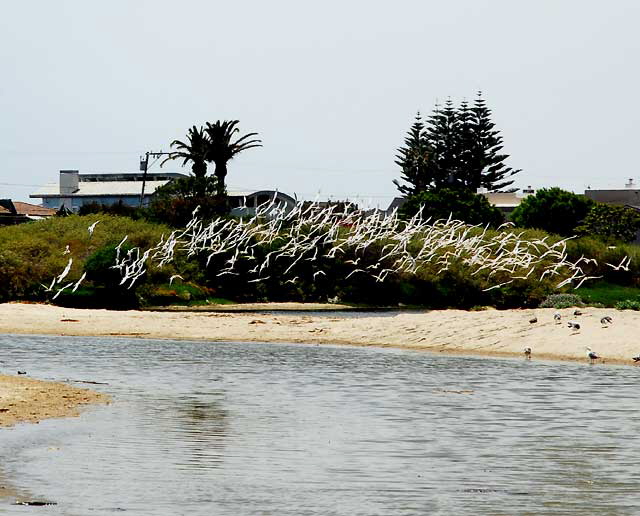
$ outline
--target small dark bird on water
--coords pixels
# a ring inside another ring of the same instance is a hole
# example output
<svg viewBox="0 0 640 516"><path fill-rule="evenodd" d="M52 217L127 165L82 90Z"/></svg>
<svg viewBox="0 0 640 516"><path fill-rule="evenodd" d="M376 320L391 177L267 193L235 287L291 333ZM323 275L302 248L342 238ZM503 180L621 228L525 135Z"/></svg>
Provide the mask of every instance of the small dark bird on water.
<svg viewBox="0 0 640 516"><path fill-rule="evenodd" d="M26 371L17 371L17 374L20 375L25 375L27 374Z"/></svg>
<svg viewBox="0 0 640 516"><path fill-rule="evenodd" d="M612 318L613 317L607 316L603 316L600 321L603 326L605 327L613 323Z"/></svg>
<svg viewBox="0 0 640 516"><path fill-rule="evenodd" d="M530 360L531 358L532 349L529 347L525 347L524 350L524 354L527 360Z"/></svg>
<svg viewBox="0 0 640 516"><path fill-rule="evenodd" d="M534 316L534 317L529 320L529 323L534 324L532 323L537 323L538 321L537 317Z"/></svg>
<svg viewBox="0 0 640 516"><path fill-rule="evenodd" d="M574 316L578 316L582 315L582 312L580 311L581 310L575 309L573 313Z"/></svg>

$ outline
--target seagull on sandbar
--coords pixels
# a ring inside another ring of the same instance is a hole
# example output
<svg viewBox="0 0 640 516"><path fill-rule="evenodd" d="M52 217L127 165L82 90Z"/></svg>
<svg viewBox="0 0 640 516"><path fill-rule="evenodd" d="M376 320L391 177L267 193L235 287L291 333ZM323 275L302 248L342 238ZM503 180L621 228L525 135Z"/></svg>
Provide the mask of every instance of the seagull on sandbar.
<svg viewBox="0 0 640 516"><path fill-rule="evenodd" d="M531 347L525 347L524 350L524 354L526 359L529 360L531 359L531 355L532 351Z"/></svg>
<svg viewBox="0 0 640 516"><path fill-rule="evenodd" d="M640 362L640 355L638 355L631 358L633 359L635 363Z"/></svg>
<svg viewBox="0 0 640 516"><path fill-rule="evenodd" d="M554 320L556 323L557 324L561 324L561 319L562 317L559 311L556 311L554 314Z"/></svg>
<svg viewBox="0 0 640 516"><path fill-rule="evenodd" d="M590 361L590 364L593 364L595 360L597 360L601 358L597 353L591 350L591 348L587 347L586 346L587 355Z"/></svg>
<svg viewBox="0 0 640 516"><path fill-rule="evenodd" d="M608 327L608 325L612 324L612 317L610 316L605 316L601 318L600 321L603 326L604 327Z"/></svg>
<svg viewBox="0 0 640 516"><path fill-rule="evenodd" d="M535 316L529 320L529 323L533 324L538 322L538 320L536 316Z"/></svg>
<svg viewBox="0 0 640 516"><path fill-rule="evenodd" d="M578 316L582 315L582 312L580 311L581 310L575 309L573 313L574 316Z"/></svg>
<svg viewBox="0 0 640 516"><path fill-rule="evenodd" d="M577 331L581 330L580 329L580 324L575 321L569 321L567 324L569 328L571 328Z"/></svg>

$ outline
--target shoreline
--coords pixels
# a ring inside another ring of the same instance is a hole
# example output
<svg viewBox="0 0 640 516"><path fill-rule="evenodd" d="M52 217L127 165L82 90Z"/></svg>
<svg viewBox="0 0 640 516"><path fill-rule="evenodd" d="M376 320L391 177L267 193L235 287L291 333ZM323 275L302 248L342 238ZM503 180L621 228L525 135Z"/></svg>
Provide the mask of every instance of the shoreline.
<svg viewBox="0 0 640 516"><path fill-rule="evenodd" d="M40 380L24 376L17 376L0 374L0 427L6 427L21 423L37 423L45 419L73 417L80 414L82 406L90 404L102 404L110 402L110 396L87 389L74 387L64 383Z"/></svg>
<svg viewBox="0 0 640 516"><path fill-rule="evenodd" d="M76 309L38 304L6 303L0 305L0 334L42 334L68 336L125 337L182 340L317 344L384 347L429 351L437 353L491 357L523 357L523 348L532 347L532 360L539 359L588 363L585 347L589 347L601 355L605 363L633 365L632 357L640 354L640 344L636 344L634 336L640 333L640 312L609 309L583 308L581 316L573 317L573 308L558 310L562 315L562 323L557 325L553 318L554 309L489 310L472 312L449 310L417 312L396 312L357 316L342 316L333 309L321 315L307 313L303 310L318 311L318 305L287 303L285 310L297 312L278 314L276 304L252 305L256 312L245 312L246 305L234 305L243 311L231 312L232 304L223 311L187 310L149 311L115 311L91 309ZM613 316L613 324L605 328L599 323L604 314ZM582 329L576 332L567 327L566 321L573 319L580 323ZM537 317L538 323L529 323L532 317Z"/></svg>

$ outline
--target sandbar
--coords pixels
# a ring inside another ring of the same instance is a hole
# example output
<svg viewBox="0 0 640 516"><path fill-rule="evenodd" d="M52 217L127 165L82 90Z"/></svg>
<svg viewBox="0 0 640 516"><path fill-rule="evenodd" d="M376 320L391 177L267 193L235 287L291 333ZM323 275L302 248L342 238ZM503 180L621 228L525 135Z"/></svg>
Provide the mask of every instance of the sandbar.
<svg viewBox="0 0 640 516"><path fill-rule="evenodd" d="M82 405L97 403L107 403L111 400L107 395L90 390L71 386L63 383L38 380L24 376L0 375L0 426L9 426L23 422L37 422L44 419L77 416Z"/></svg>
<svg viewBox="0 0 640 516"><path fill-rule="evenodd" d="M68 336L96 336L217 341L265 342L391 347L451 354L522 357L524 347L532 347L532 359L588 362L586 351L588 346L602 356L606 364L634 364L632 358L640 353L637 337L640 333L640 312L595 308L581 308L582 315L574 316L574 307L560 310L562 318L559 324L554 318L555 309L487 310L480 311L438 310L421 312L347 315L339 313L280 313L268 311L275 305L262 305L263 313L256 307L256 312L170 311L117 311L90 309L74 309L42 304L0 303L0 334L44 334ZM600 321L605 314L613 317L613 323L605 327ZM569 319L579 322L580 330L576 331L566 326ZM305 305L286 304L286 309L305 308Z"/></svg>

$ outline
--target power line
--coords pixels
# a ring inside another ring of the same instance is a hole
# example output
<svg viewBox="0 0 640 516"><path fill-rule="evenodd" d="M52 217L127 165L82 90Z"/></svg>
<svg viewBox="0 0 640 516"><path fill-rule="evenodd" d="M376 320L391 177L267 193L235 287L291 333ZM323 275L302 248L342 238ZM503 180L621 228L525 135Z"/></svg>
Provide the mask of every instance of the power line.
<svg viewBox="0 0 640 516"><path fill-rule="evenodd" d="M0 185L5 186L13 186L32 187L39 187L43 185L41 184L24 184L12 183L8 183L0 182Z"/></svg>

